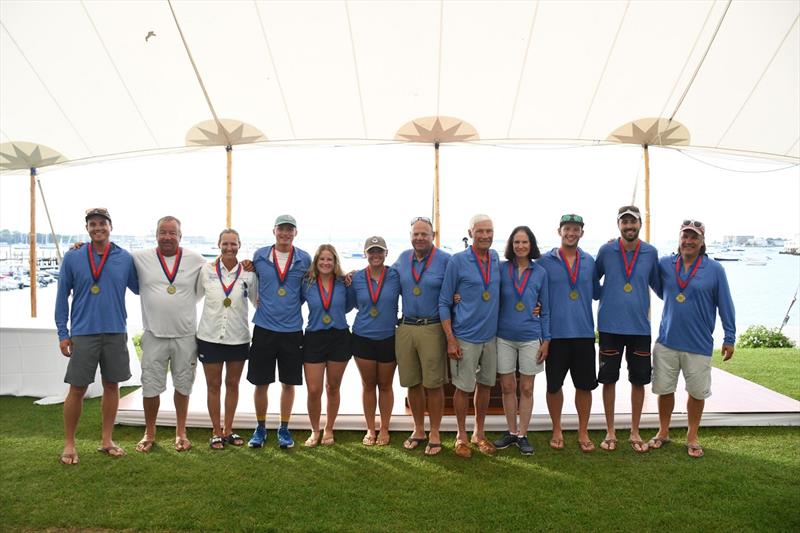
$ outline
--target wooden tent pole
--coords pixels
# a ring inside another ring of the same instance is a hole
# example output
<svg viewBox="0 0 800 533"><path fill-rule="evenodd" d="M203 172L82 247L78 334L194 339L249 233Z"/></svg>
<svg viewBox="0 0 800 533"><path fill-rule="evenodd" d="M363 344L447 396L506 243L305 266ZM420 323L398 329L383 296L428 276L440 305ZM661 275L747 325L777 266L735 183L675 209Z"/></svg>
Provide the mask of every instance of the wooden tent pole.
<svg viewBox="0 0 800 533"><path fill-rule="evenodd" d="M440 247L440 212L439 189L439 143L438 141L434 143L435 151L435 169L434 192L434 220L435 242L436 247Z"/></svg>
<svg viewBox="0 0 800 533"><path fill-rule="evenodd" d="M232 227L232 145L226 145L227 165L226 197L226 228Z"/></svg>
<svg viewBox="0 0 800 533"><path fill-rule="evenodd" d="M645 174L645 242L651 242L650 203L650 180L649 157L648 145L644 143L643 148L644 152Z"/></svg>
<svg viewBox="0 0 800 533"><path fill-rule="evenodd" d="M37 285L36 260L36 243L35 212L35 194L36 188L35 184L36 168L31 167L30 172L30 223L29 246L29 269L30 285L31 307L31 317L34 318L37 316L37 310L36 291Z"/></svg>

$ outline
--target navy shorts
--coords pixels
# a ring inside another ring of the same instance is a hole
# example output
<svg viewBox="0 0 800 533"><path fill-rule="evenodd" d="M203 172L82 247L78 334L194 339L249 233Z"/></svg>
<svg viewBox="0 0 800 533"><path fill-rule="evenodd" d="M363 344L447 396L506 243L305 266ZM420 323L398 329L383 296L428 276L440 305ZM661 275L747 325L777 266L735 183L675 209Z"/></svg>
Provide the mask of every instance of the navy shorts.
<svg viewBox="0 0 800 533"><path fill-rule="evenodd" d="M572 338L568 339L551 339L549 354L545 364L545 369L548 393L555 393L561 390L567 371L571 374L573 384L576 389L591 391L597 387L595 368L595 338Z"/></svg>
<svg viewBox="0 0 800 533"><path fill-rule="evenodd" d="M652 366L651 359L651 335L624 335L599 332L599 369L597 379L599 383L608 384L616 383L619 379L621 363L621 356L624 350L628 369L628 376L629 382L635 385L643 385L651 383Z"/></svg>
<svg viewBox="0 0 800 533"><path fill-rule="evenodd" d="M385 339L375 340L353 334L353 356L363 359L374 361L381 363L392 363L396 362L395 335Z"/></svg>
<svg viewBox="0 0 800 533"><path fill-rule="evenodd" d="M291 332L277 332L254 326L252 342L250 349L247 380L254 385L267 385L275 382L275 369L277 365L281 383L288 385L302 385L303 353L303 331Z"/></svg>
<svg viewBox="0 0 800 533"><path fill-rule="evenodd" d="M351 337L349 329L336 329L332 328L318 331L306 331L304 339L303 354L303 359L304 363L323 363L328 361L339 362L347 362L351 355Z"/></svg>
<svg viewBox="0 0 800 533"><path fill-rule="evenodd" d="M231 345L210 342L197 338L198 358L202 364L217 363L221 363L233 361L244 361L248 359L250 343Z"/></svg>

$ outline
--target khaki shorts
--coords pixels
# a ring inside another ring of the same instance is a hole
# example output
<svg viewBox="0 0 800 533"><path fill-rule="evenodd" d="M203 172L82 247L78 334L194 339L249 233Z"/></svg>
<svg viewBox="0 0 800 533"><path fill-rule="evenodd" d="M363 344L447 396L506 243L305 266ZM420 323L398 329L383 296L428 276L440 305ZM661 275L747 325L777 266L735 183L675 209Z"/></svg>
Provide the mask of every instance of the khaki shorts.
<svg viewBox="0 0 800 533"><path fill-rule="evenodd" d="M446 339L440 323L435 324L419 325L400 324L396 330L395 341L395 348L399 377L401 386L410 388L422 384L424 388L435 389L447 383L446 374L447 359L446 350Z"/></svg>
<svg viewBox="0 0 800 533"><path fill-rule="evenodd" d="M497 376L497 361L496 340L493 338L485 343L474 344L461 340L457 340L463 354L460 360L450 359L451 380L453 385L461 391L470 393L475 390L476 382L486 386L492 387L496 384Z"/></svg>
<svg viewBox="0 0 800 533"><path fill-rule="evenodd" d="M680 372L683 372L687 393L695 399L703 400L711 396L711 357L699 354L674 350L656 342L653 351L653 367L652 392L658 395L673 394L676 389Z"/></svg>
<svg viewBox="0 0 800 533"><path fill-rule="evenodd" d="M538 374L544 370L544 362L537 363L538 355L540 344L539 340L529 341L511 341L497 337L497 372L500 374L507 374L514 373L518 368L520 374L529 376Z"/></svg>
<svg viewBox="0 0 800 533"><path fill-rule="evenodd" d="M141 339L142 351L142 393L144 398L156 397L166 390L166 377L168 369L171 373L174 389L182 395L190 396L194 381L197 362L197 345L195 335L172 338L162 338L154 336L150 331L145 331Z"/></svg>

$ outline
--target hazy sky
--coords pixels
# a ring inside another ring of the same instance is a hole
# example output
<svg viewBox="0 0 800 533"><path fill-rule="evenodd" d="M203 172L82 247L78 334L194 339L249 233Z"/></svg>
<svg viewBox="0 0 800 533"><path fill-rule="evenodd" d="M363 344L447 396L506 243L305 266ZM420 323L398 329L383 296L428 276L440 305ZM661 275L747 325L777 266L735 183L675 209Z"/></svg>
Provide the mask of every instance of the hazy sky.
<svg viewBox="0 0 800 533"><path fill-rule="evenodd" d="M236 147L233 156L233 224L247 240L269 236L275 216L285 212L295 215L303 241L319 242L379 234L389 238L406 238L410 217L431 214L434 153L431 146L385 145L329 147ZM482 212L494 217L497 239L504 239L515 225L529 224L540 239L554 244L559 216L570 211L585 216L585 239L597 243L616 235L615 216L618 206L630 203L637 186L636 204L644 210L644 173L641 147L631 146L559 147L535 146L442 145L440 162L442 230L443 243L458 246L471 215ZM83 233L85 208L100 205L110 209L117 234L148 234L159 217L169 213L182 219L184 234L215 237L225 224L225 153L223 147L187 152L146 156L42 170L40 174L56 233ZM651 181L652 243L674 241L682 218L696 218L706 223L709 241L731 234L792 237L800 232L800 167L788 163L746 159L694 150L687 152L650 148ZM0 178L0 228L27 231L29 222L28 175L4 173ZM49 232L41 200L37 193L37 232Z"/></svg>

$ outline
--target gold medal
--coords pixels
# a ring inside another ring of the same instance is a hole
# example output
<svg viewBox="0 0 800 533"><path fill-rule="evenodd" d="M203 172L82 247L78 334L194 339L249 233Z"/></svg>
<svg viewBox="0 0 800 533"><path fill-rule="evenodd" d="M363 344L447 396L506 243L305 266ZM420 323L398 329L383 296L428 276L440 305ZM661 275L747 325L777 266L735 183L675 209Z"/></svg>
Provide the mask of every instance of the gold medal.
<svg viewBox="0 0 800 533"><path fill-rule="evenodd" d="M627 293L628 293L632 292L633 288L631 284L630 283L626 283L623 287L623 290Z"/></svg>
<svg viewBox="0 0 800 533"><path fill-rule="evenodd" d="M283 297L288 293L284 287L280 287L277 292L278 296Z"/></svg>
<svg viewBox="0 0 800 533"><path fill-rule="evenodd" d="M418 296L421 295L422 291L420 287L419 286L415 286L412 291L412 292L414 296Z"/></svg>
<svg viewBox="0 0 800 533"><path fill-rule="evenodd" d="M332 321L332 319L330 315L326 314L322 316L322 322L327 325L328 323L329 325Z"/></svg>
<svg viewBox="0 0 800 533"><path fill-rule="evenodd" d="M93 284L90 289L91 294L95 295L100 293L100 288L97 284Z"/></svg>
<svg viewBox="0 0 800 533"><path fill-rule="evenodd" d="M684 303L686 299L685 295L683 293L679 293L675 298L678 303Z"/></svg>
<svg viewBox="0 0 800 533"><path fill-rule="evenodd" d="M569 294L569 298L572 300L577 300L578 298L578 293L576 290L572 290Z"/></svg>
<svg viewBox="0 0 800 533"><path fill-rule="evenodd" d="M223 300L223 304L226 308L231 306L232 302L231 298L227 297Z"/></svg>
<svg viewBox="0 0 800 533"><path fill-rule="evenodd" d="M169 284L167 288L166 287L166 292L171 295L174 295L177 291L176 287L172 284Z"/></svg>
<svg viewBox="0 0 800 533"><path fill-rule="evenodd" d="M489 291L484 291L482 295L483 300L485 301L489 301L491 297L491 295Z"/></svg>
<svg viewBox="0 0 800 533"><path fill-rule="evenodd" d="M525 306L523 302L519 301L518 301L515 307L516 310L521 312L525 310Z"/></svg>
<svg viewBox="0 0 800 533"><path fill-rule="evenodd" d="M376 307L372 307L369 312L370 316L373 318L377 317L379 314L379 312L377 308Z"/></svg>

